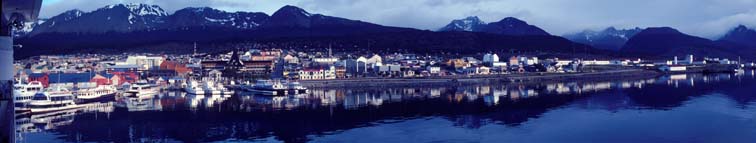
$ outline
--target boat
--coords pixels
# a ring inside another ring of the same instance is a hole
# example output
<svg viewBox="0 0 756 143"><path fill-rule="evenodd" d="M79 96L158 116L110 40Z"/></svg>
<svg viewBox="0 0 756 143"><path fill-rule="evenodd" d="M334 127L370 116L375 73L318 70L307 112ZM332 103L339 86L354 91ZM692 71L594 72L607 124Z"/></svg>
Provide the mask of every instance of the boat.
<svg viewBox="0 0 756 143"><path fill-rule="evenodd" d="M308 89L300 84L299 82L293 81L291 82L285 82L285 84L287 87L288 93L291 94L300 94L307 93Z"/></svg>
<svg viewBox="0 0 756 143"><path fill-rule="evenodd" d="M26 84L18 84L14 85L14 92L13 92L15 100L14 103L15 110L19 111L22 110L26 110L26 105L31 101L35 94L44 90L44 87L41 82L35 81L33 81Z"/></svg>
<svg viewBox="0 0 756 143"><path fill-rule="evenodd" d="M205 93L205 91L201 85L196 81L190 81L186 86L185 88L184 88L187 93L197 95L204 95Z"/></svg>
<svg viewBox="0 0 756 143"><path fill-rule="evenodd" d="M132 84L124 93L128 96L132 97L149 98L154 97L154 95L158 94L158 92L159 88L155 85L144 82L137 82L139 83Z"/></svg>
<svg viewBox="0 0 756 143"><path fill-rule="evenodd" d="M67 89L60 87L55 88L48 88L47 91L35 94L31 101L28 103L27 108L33 113L41 113L55 111L71 109L78 108L74 101L75 98L73 93Z"/></svg>
<svg viewBox="0 0 756 143"><path fill-rule="evenodd" d="M207 94L212 95L221 95L221 91L217 88L216 87L215 82L211 81L207 80L209 81L204 81L201 88L205 90Z"/></svg>
<svg viewBox="0 0 756 143"><path fill-rule="evenodd" d="M282 95L286 95L286 94L288 88L278 80L259 80L253 85L245 85L244 88L247 92L248 91L258 94L267 95L277 96Z"/></svg>
<svg viewBox="0 0 756 143"><path fill-rule="evenodd" d="M76 94L76 98L79 100L84 101L90 101L107 98L108 97L112 97L114 96L111 96L116 94L117 90L115 86L109 85L101 85L94 88L89 88L81 89L77 90Z"/></svg>
<svg viewBox="0 0 756 143"><path fill-rule="evenodd" d="M217 83L213 81L205 81L203 85L203 89L209 94L214 96L223 95L230 95L234 94L234 91L227 88L221 83Z"/></svg>

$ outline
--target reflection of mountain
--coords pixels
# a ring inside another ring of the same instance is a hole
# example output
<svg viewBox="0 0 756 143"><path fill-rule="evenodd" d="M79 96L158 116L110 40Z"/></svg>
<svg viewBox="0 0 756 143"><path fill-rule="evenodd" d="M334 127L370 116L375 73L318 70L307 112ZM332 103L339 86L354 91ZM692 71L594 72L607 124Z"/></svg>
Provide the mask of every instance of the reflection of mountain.
<svg viewBox="0 0 756 143"><path fill-rule="evenodd" d="M717 89L727 90L734 89L754 89L754 79L740 81L731 79L738 78L730 75L714 76L689 75L684 78L674 77L614 82L590 82L544 83L533 85L520 85L516 84L430 88L395 88L373 89L312 89L312 94L283 97L268 97L246 96L234 97L224 101L212 111L192 110L165 110L158 112L115 112L109 115L111 120L98 120L92 116L77 117L76 121L67 126L56 129L66 141L76 141L75 135L82 134L81 141L91 142L156 141L168 140L180 142L203 142L224 141L231 138L243 140L273 137L286 142L306 142L308 136L327 134L344 130L417 118L438 117L452 121L456 127L477 128L488 124L499 123L516 126L541 116L551 110L564 107L574 107L601 110L613 110L633 108L658 109L679 106L690 97L702 95ZM747 97L748 91L726 91L739 93L732 98ZM735 99L740 103L756 101L753 97ZM661 96L653 93L663 93L668 95ZM113 131L107 133L101 130Z"/></svg>

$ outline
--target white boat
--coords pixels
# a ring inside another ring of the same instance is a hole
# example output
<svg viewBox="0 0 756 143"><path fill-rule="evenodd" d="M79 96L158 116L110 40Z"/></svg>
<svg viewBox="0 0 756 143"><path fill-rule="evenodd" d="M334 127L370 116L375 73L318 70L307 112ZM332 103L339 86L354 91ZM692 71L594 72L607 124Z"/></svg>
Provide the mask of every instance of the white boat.
<svg viewBox="0 0 756 143"><path fill-rule="evenodd" d="M214 81L211 81L207 80L209 81L204 81L201 88L205 90L207 94L214 95L221 95L221 91L217 88Z"/></svg>
<svg viewBox="0 0 756 143"><path fill-rule="evenodd" d="M291 94L298 94L307 93L308 89L300 84L299 82L293 81L291 82L287 82L283 83L287 86L288 93Z"/></svg>
<svg viewBox="0 0 756 143"><path fill-rule="evenodd" d="M79 89L76 93L76 98L82 100L93 100L100 99L114 95L117 91L117 90L114 86L110 85L101 85L94 88Z"/></svg>
<svg viewBox="0 0 756 143"><path fill-rule="evenodd" d="M184 88L187 93L197 95L203 95L205 94L205 90L203 88L197 81L190 81L185 88Z"/></svg>
<svg viewBox="0 0 756 143"><path fill-rule="evenodd" d="M209 94L214 96L221 95L230 95L234 94L234 91L227 88L221 83L217 83L213 81L205 81L205 82L203 85L203 89Z"/></svg>
<svg viewBox="0 0 756 143"><path fill-rule="evenodd" d="M154 97L154 95L158 94L158 92L159 88L155 85L144 82L139 82L141 83L137 83L130 85L130 87L125 92L127 95L128 96L144 98L149 98Z"/></svg>
<svg viewBox="0 0 756 143"><path fill-rule="evenodd" d="M27 104L32 100L33 96L39 92L41 92L44 90L44 86L40 82L36 81L32 81L27 84L18 84L14 85L14 99L15 97L14 105L16 110L25 110Z"/></svg>
<svg viewBox="0 0 756 143"><path fill-rule="evenodd" d="M60 87L55 88L50 88L46 91L35 94L31 101L28 103L27 108L33 113L40 113L78 108L74 101L75 98L72 92L67 89Z"/></svg>
<svg viewBox="0 0 756 143"><path fill-rule="evenodd" d="M259 80L253 85L248 85L244 86L245 90L260 94L267 95L271 95L275 96L282 95L286 95L287 89L287 87L279 81L277 80Z"/></svg>

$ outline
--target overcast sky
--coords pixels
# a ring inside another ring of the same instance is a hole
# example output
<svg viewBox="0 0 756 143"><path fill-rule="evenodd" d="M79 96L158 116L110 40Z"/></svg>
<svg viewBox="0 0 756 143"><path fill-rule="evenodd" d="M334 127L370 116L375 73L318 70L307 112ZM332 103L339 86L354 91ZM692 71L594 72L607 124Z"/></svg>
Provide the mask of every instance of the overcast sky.
<svg viewBox="0 0 756 143"><path fill-rule="evenodd" d="M239 11L262 12L271 14L284 5L292 5L300 7L311 13L316 13L375 23L383 25L434 30L444 26L454 19L459 19L469 16L478 16L486 22L494 22L506 17L515 17L542 28L552 34L557 35L581 31L585 29L601 29L611 26L622 28L667 26L676 28L685 33L710 38L717 38L730 29L740 24L756 28L756 0L44 0L41 17L50 17L71 9L79 9L85 11L91 11L110 4L123 3L143 3L159 5L170 13L185 7L209 7L229 11Z"/></svg>

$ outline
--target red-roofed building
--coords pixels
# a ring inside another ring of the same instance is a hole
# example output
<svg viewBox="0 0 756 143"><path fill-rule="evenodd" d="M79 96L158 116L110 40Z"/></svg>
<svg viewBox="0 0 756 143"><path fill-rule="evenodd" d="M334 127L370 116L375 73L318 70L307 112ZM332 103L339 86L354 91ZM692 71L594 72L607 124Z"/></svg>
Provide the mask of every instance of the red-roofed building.
<svg viewBox="0 0 756 143"><path fill-rule="evenodd" d="M162 70L173 70L178 74L186 74L192 71L190 68L186 67L186 65L185 64L181 64L177 62L173 61L165 61L161 63L160 68Z"/></svg>
<svg viewBox="0 0 756 143"><path fill-rule="evenodd" d="M99 74L96 74L90 81L90 82L94 82L98 84L96 85L108 85L112 84L112 80L111 79Z"/></svg>
<svg viewBox="0 0 756 143"><path fill-rule="evenodd" d="M110 78L113 84L118 85L122 85L122 84L127 82L130 83L135 83L139 80L139 76L136 73L132 72L113 72L113 77Z"/></svg>
<svg viewBox="0 0 756 143"><path fill-rule="evenodd" d="M45 88L49 87L49 75L46 73L33 73L28 75L28 80L26 80L30 82L33 81L37 81L41 83Z"/></svg>

